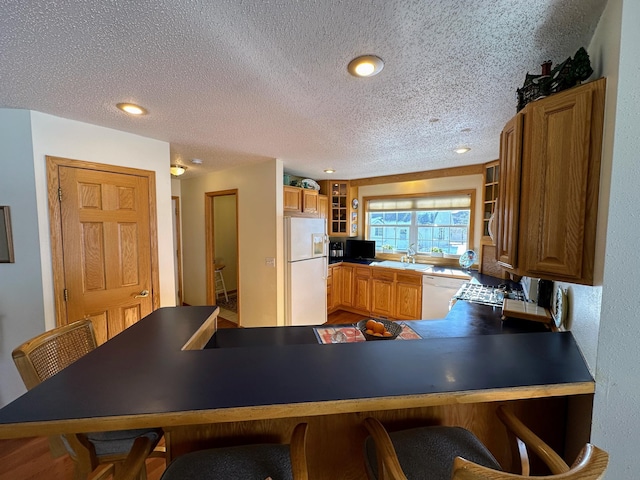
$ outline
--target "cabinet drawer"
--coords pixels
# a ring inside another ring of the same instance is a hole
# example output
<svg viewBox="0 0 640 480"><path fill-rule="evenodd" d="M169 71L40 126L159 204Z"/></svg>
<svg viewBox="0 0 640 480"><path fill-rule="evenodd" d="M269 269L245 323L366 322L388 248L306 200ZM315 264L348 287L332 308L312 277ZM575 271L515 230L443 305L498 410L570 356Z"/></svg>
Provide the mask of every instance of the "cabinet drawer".
<svg viewBox="0 0 640 480"><path fill-rule="evenodd" d="M374 268L372 269L371 270L372 274L372 278L377 279L387 280L390 281L394 281L395 277L395 272L385 269Z"/></svg>
<svg viewBox="0 0 640 480"><path fill-rule="evenodd" d="M371 273L371 269L368 267L354 267L354 272L356 276L365 277L370 277Z"/></svg>
<svg viewBox="0 0 640 480"><path fill-rule="evenodd" d="M397 273L397 282L402 283L414 285L421 285L422 281L422 274L401 273Z"/></svg>

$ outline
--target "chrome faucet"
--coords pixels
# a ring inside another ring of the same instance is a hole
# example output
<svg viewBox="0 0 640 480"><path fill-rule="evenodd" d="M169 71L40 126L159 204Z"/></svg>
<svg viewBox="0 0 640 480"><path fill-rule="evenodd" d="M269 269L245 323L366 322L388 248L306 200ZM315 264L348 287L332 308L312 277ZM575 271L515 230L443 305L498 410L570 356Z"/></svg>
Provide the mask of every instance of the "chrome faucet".
<svg viewBox="0 0 640 480"><path fill-rule="evenodd" d="M414 244L412 244L408 247L407 251L407 255L402 257L404 259L406 258L407 263L411 263L415 264L415 258L416 252L414 248L413 247Z"/></svg>

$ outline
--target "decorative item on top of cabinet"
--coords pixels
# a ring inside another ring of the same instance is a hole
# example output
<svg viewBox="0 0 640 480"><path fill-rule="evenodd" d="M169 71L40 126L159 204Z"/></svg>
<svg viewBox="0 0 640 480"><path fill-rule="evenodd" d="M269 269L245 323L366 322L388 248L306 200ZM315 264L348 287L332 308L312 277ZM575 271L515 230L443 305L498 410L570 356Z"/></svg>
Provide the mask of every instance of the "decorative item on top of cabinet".
<svg viewBox="0 0 640 480"><path fill-rule="evenodd" d="M356 236L358 232L357 219L357 212L353 207L354 204L353 199L357 199L357 187L351 187L349 181L335 180L324 180L319 182L321 190L321 194L327 195L329 200L328 219L329 228L328 235L338 237Z"/></svg>
<svg viewBox="0 0 640 480"><path fill-rule="evenodd" d="M606 81L602 78L530 103L506 125L501 137L500 166L500 190L498 200L498 221L497 254L499 263L513 274L589 285L593 284L597 213Z"/></svg>
<svg viewBox="0 0 640 480"><path fill-rule="evenodd" d="M289 216L302 216L319 217L319 194L317 190L290 186L283 186L283 207L284 215Z"/></svg>

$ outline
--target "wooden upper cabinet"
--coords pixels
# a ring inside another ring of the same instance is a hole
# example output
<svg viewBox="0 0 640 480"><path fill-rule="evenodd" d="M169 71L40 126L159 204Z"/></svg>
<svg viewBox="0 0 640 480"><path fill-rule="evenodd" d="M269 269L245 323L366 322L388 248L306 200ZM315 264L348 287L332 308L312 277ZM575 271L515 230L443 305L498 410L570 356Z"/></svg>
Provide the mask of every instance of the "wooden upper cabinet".
<svg viewBox="0 0 640 480"><path fill-rule="evenodd" d="M354 210L354 204L353 200L357 198L357 187L352 187L349 181L335 180L324 180L319 182L320 186L320 192L328 197L328 232L329 236L346 237L358 235L357 214L357 206Z"/></svg>
<svg viewBox="0 0 640 480"><path fill-rule="evenodd" d="M318 191L311 189L307 189L291 186L283 186L283 210L285 215L294 216L302 216L319 217L319 195Z"/></svg>
<svg viewBox="0 0 640 480"><path fill-rule="evenodd" d="M522 147L523 125L523 114L519 114L507 123L501 134L500 143L500 168L501 176L499 185L498 208L496 219L497 224L496 253L498 262L501 266L511 269L517 266L519 219Z"/></svg>
<svg viewBox="0 0 640 480"><path fill-rule="evenodd" d="M314 190L306 189L302 189L301 196L302 194L302 213L310 213L317 214L319 211L318 195L318 191Z"/></svg>
<svg viewBox="0 0 640 480"><path fill-rule="evenodd" d="M500 172L499 160L485 164L485 173L483 199L483 233L482 240L483 244L495 244L492 236L495 236L496 231L492 231L492 217L495 212L499 189L499 170Z"/></svg>
<svg viewBox="0 0 640 480"><path fill-rule="evenodd" d="M289 186L283 186L283 208L285 212L289 211L298 212L302 212L302 199L300 193L300 188Z"/></svg>
<svg viewBox="0 0 640 480"><path fill-rule="evenodd" d="M605 79L601 79L553 95L529 104L504 129L501 144L501 172L498 227L498 261L516 274L581 284L593 284L597 213L604 111ZM519 148L518 139L522 142Z"/></svg>

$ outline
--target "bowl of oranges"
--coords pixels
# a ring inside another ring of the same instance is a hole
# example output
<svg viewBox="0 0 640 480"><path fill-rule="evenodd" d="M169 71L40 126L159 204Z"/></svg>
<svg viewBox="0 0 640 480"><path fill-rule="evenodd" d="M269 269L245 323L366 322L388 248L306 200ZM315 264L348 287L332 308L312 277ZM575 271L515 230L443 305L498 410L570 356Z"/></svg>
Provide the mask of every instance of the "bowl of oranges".
<svg viewBox="0 0 640 480"><path fill-rule="evenodd" d="M384 319L364 319L359 321L357 325L359 329L363 334L366 340L380 340L395 339L402 332L402 327L400 324Z"/></svg>

